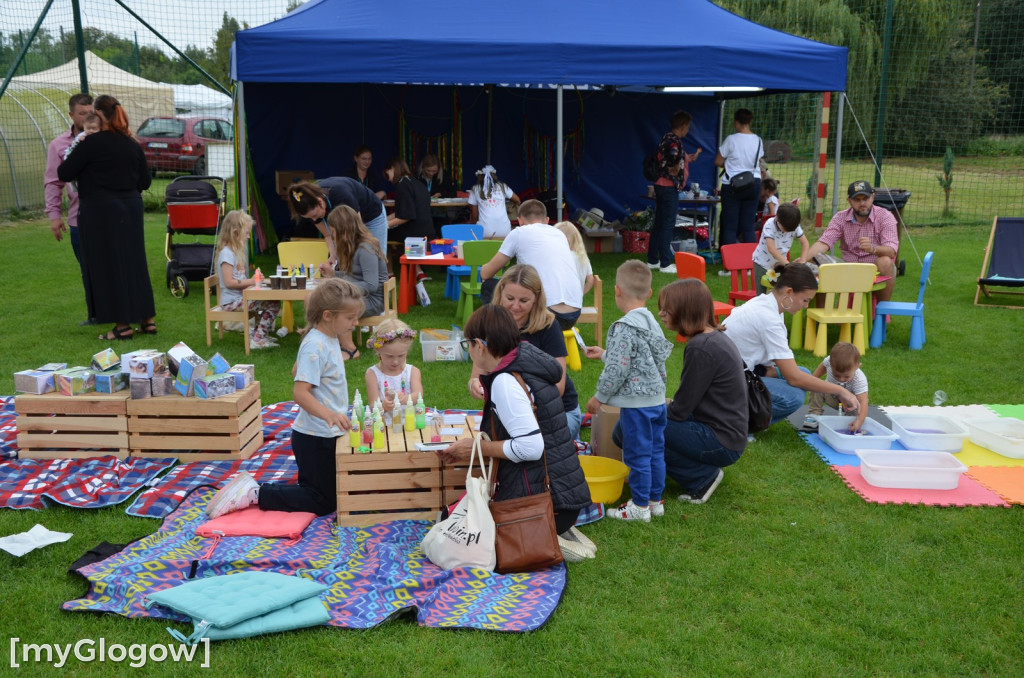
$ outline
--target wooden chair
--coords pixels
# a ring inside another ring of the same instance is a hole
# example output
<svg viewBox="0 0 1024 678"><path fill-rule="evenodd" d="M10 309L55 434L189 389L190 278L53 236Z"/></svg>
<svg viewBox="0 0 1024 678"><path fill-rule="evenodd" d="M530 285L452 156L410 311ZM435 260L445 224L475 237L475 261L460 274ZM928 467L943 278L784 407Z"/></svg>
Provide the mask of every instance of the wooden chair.
<svg viewBox="0 0 1024 678"><path fill-rule="evenodd" d="M463 243L463 258L465 265L470 267L469 281L460 283L460 293L456 315L457 321L464 325L473 311L473 298L480 295L482 284L479 280L479 270L481 266L489 262L499 250L503 241L493 240L484 240Z"/></svg>
<svg viewBox="0 0 1024 678"><path fill-rule="evenodd" d="M219 339L224 339L224 322L238 322L242 324L242 330L244 338L245 353L249 354L249 337L248 318L249 314L246 308L242 307L234 311L222 311L219 304L219 276L213 275L204 278L204 306L207 347L212 345L211 323L217 322Z"/></svg>
<svg viewBox="0 0 1024 678"><path fill-rule="evenodd" d="M994 219L984 257L983 264L974 301L974 305L997 306L993 304L979 304L982 294L987 298L994 294L1011 295L1009 301L1017 301L1024 293L1024 217L994 217ZM1021 310L1024 306L1007 304L997 307ZM1004 289L990 289L994 287Z"/></svg>
<svg viewBox="0 0 1024 678"><path fill-rule="evenodd" d="M383 311L380 315L372 316L365 316L359 319L358 324L359 327L368 327L372 330L386 319L391 318L397 319L398 315L397 310L397 283L396 278L391 277L385 282L383 287L384 291L384 307Z"/></svg>
<svg viewBox="0 0 1024 678"><path fill-rule="evenodd" d="M329 251L325 240L319 239L317 240L294 240L279 243L277 247L280 265L288 267L313 264L315 270L329 258ZM290 331L294 330L294 315L292 302L286 300L282 305L281 323L283 327L287 327Z"/></svg>
<svg viewBox="0 0 1024 678"><path fill-rule="evenodd" d="M866 314L864 310L864 295L871 293L877 269L873 263L836 263L822 265L819 269L819 295L824 295L823 307L811 307L806 310L806 334L805 347L813 346L814 355L824 358L828 353L827 328L828 324L841 324L839 341L850 342L852 329L852 342L863 355L866 351L865 332Z"/></svg>
<svg viewBox="0 0 1024 678"><path fill-rule="evenodd" d="M753 264L752 257L757 245L756 243L734 243L720 247L723 268L731 273L732 288L728 295L729 302L737 306L740 301L752 299L757 293L753 278Z"/></svg>
<svg viewBox="0 0 1024 678"><path fill-rule="evenodd" d="M887 324L884 316L908 316L912 318L911 323L909 343L910 349L917 350L922 349L925 342L925 330L923 310L923 301L926 288L928 283L933 256L933 252L928 252L924 257L922 270L919 282L919 294L916 302L899 302L889 301L879 302L876 307L869 344L871 348L879 348L885 342L887 331Z"/></svg>
<svg viewBox="0 0 1024 678"><path fill-rule="evenodd" d="M603 313L602 309L603 301L603 285L599 276L594 275L594 284L592 290L594 306L585 306L581 309L581 313L576 324L595 324L595 345L602 346L603 338ZM575 340L573 337L573 344L575 347Z"/></svg>

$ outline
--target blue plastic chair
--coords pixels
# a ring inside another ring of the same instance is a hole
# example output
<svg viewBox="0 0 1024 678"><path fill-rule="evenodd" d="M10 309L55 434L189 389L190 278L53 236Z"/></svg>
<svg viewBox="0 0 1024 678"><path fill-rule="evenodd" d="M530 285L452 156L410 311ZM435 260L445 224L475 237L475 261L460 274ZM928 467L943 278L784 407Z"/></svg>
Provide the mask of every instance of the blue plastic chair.
<svg viewBox="0 0 1024 678"><path fill-rule="evenodd" d="M456 242L462 241L483 240L483 226L479 224L450 224L442 226L442 238L452 240ZM470 276L470 266L448 266L444 296L449 299L454 300L459 299L461 279Z"/></svg>
<svg viewBox="0 0 1024 678"><path fill-rule="evenodd" d="M921 350L925 341L925 329L923 313L923 300L929 277L932 260L933 252L928 252L924 257L923 266L919 283L919 293L916 303L910 302L895 302L891 301L879 302L876 307L870 341L870 348L878 348L885 342L887 329L884 316L908 316L912 317L910 330L909 347L913 350Z"/></svg>

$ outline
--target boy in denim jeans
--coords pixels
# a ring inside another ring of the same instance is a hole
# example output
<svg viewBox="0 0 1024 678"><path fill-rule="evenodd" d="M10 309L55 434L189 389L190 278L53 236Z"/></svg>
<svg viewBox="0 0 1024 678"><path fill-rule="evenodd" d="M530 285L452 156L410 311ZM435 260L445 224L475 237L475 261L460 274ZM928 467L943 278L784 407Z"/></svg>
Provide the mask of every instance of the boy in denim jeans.
<svg viewBox="0 0 1024 678"><path fill-rule="evenodd" d="M606 511L609 517L622 520L650 522L651 517L664 515L662 496L665 485L664 434L666 423L666 363L673 345L665 339L661 326L645 305L651 294L652 271L640 260L628 260L619 267L616 274L615 295L616 305L625 315L611 325L607 333L606 349L588 347L585 354L590 358L603 358L604 367L599 379L597 393L587 403L587 412L596 413L602 403L620 407L620 425L623 441L623 460L630 469L628 480L632 497L625 505Z"/></svg>

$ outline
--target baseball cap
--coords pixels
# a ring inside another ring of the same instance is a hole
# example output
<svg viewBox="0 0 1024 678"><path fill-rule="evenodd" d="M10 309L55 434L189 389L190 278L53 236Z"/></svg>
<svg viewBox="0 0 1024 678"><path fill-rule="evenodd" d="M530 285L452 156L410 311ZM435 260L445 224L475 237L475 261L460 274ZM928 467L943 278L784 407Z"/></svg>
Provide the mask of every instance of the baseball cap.
<svg viewBox="0 0 1024 678"><path fill-rule="evenodd" d="M848 186L848 197L851 198L860 195L869 196L873 195L874 190L870 183L866 181L855 181Z"/></svg>

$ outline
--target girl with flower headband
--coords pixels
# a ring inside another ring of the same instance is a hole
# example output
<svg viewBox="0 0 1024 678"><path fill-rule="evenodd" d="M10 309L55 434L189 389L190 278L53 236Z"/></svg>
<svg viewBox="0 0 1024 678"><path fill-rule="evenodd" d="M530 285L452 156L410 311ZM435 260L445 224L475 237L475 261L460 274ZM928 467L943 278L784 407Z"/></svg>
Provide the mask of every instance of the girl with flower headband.
<svg viewBox="0 0 1024 678"><path fill-rule="evenodd" d="M389 318L376 327L367 343L379 356L379 363L366 369L365 378L368 404L380 398L383 412L388 415L392 412L396 400L404 405L415 401L417 394L422 394L423 390L420 370L406 361L417 332L400 320Z"/></svg>
<svg viewBox="0 0 1024 678"><path fill-rule="evenodd" d="M506 200L510 199L516 206L522 201L506 184L498 179L495 167L488 165L476 172L477 182L469 192L468 203L470 207L470 223L482 224L485 238L503 238L512 230L506 207Z"/></svg>

